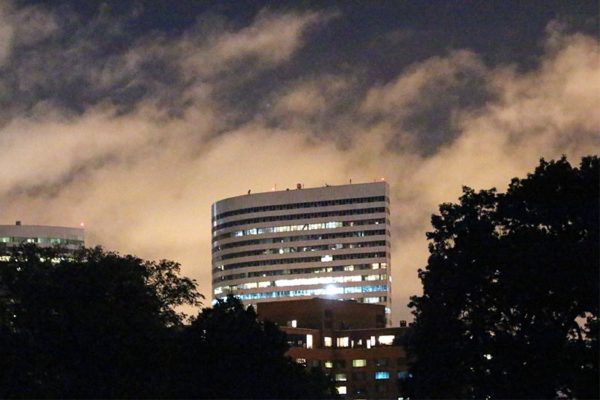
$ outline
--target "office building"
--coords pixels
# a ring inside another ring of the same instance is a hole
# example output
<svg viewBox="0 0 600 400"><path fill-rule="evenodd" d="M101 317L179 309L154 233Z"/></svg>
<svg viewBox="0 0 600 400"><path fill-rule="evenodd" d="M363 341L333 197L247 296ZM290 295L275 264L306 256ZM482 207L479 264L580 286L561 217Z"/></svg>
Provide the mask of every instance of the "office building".
<svg viewBox="0 0 600 400"><path fill-rule="evenodd" d="M316 297L354 300L360 303L384 304L388 313L391 305L390 234L388 184L383 182L344 185L305 189L299 184L296 189L238 196L215 202L212 207L212 260L213 298L222 298L229 294L236 295L246 303L255 305L264 302Z"/></svg>
<svg viewBox="0 0 600 400"><path fill-rule="evenodd" d="M352 301L340 301L315 298L304 300L261 303L257 305L258 318L275 322L287 335L289 348L287 355L296 361L310 368L321 368L334 380L337 391L344 399L398 399L400 386L408 379L408 363L406 351L401 342L408 328L402 322L400 327L386 328L384 306L371 304L363 304Z"/></svg>
<svg viewBox="0 0 600 400"><path fill-rule="evenodd" d="M9 248L28 243L35 244L40 247L48 247L59 246L68 251L74 251L84 246L84 228L50 226L30 225L22 225L19 220L13 225L0 225L0 253L6 253Z"/></svg>

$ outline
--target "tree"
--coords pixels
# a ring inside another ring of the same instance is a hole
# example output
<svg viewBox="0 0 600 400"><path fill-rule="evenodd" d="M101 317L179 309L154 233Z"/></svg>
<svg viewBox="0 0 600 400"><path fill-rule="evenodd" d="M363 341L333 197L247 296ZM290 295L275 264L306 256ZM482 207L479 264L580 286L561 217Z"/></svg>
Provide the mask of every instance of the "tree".
<svg viewBox="0 0 600 400"><path fill-rule="evenodd" d="M129 397L155 397L168 389L161 374L169 357L167 344L174 330L181 329L184 316L176 311L174 307L185 304L198 304L200 297L195 282L179 275L179 265L170 261L152 262L104 251L100 248L86 249L69 257L58 249L42 249L29 244L15 250L9 260L0 264L0 397L76 397L80 398Z"/></svg>
<svg viewBox="0 0 600 400"><path fill-rule="evenodd" d="M599 220L600 178L598 156L583 158L579 168L572 167L565 157L557 161L541 161L535 172L522 179L513 178L505 194L492 189L477 192L465 186L459 204L441 204L439 214L432 217L433 231L428 233L430 256L425 270L418 270L423 286L423 295L410 298L415 320L409 350L414 358L408 392L414 397L443 398L549 398L560 396L598 399Z"/></svg>
<svg viewBox="0 0 600 400"><path fill-rule="evenodd" d="M288 347L285 334L274 324L268 321L260 321L252 307L245 308L239 299L230 296L225 300L218 300L212 308L205 308L185 331L182 343L184 359L177 381L183 383L173 397L198 398L336 398L336 391L331 381L319 370L308 370L285 355Z"/></svg>

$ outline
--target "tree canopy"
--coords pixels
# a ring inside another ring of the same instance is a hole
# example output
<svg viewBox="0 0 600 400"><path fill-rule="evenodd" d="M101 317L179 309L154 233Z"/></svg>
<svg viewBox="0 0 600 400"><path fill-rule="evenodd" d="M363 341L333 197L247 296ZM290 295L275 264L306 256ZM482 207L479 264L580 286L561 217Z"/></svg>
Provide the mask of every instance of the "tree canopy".
<svg viewBox="0 0 600 400"><path fill-rule="evenodd" d="M0 398L235 398L316 398L330 394L330 381L321 374L308 371L284 355L287 348L285 334L272 324L260 322L252 309L246 309L235 299L217 303L214 308L205 308L190 324L185 324L186 316L176 309L182 305L199 305L202 298L193 280L180 276L180 264L165 260L155 262L105 251L100 248L85 249L75 254L67 254L57 249L43 249L29 244L14 250L9 260L0 261Z"/></svg>
<svg viewBox="0 0 600 400"><path fill-rule="evenodd" d="M289 349L285 334L274 323L259 320L256 313L252 307L245 308L240 300L230 295L225 300L217 300L213 307L204 309L193 322L185 334L184 344L189 361L182 363L184 376L189 377L195 375L196 379L179 379L189 385L183 389L195 397L216 398L267 398L271 399L288 398L333 398L338 396L331 380L319 369L309 370L283 354Z"/></svg>
<svg viewBox="0 0 600 400"><path fill-rule="evenodd" d="M513 178L505 194L492 189L476 192L466 186L458 204L441 204L438 215L432 217L433 232L428 233L430 256L426 268L418 272L423 285L423 295L410 298L415 318L409 349L414 359L408 389L410 396L418 398L549 398L559 397L598 398L599 226L599 157L583 157L579 168L573 166L564 158L546 163L543 158L535 171L524 179Z"/></svg>

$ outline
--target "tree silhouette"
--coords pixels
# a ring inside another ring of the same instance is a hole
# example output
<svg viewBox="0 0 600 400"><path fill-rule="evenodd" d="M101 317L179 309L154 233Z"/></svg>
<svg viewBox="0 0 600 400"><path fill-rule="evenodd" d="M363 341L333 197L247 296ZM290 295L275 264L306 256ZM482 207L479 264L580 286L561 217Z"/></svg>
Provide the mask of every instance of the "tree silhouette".
<svg viewBox="0 0 600 400"><path fill-rule="evenodd" d="M88 249L72 254L56 249L44 249L28 244L14 250L9 261L0 261L0 398L308 398L335 397L333 385L321 371L309 371L284 355L287 347L285 334L273 324L259 321L253 308L245 309L239 300L232 298L217 302L213 308L205 308L190 325L184 324L185 316L175 308L187 304L198 305L201 298L194 281L180 276L179 264L169 261L153 262L105 251L100 248Z"/></svg>
<svg viewBox="0 0 600 400"><path fill-rule="evenodd" d="M181 364L184 368L179 382L186 382L187 386L180 386L181 392L177 393L177 397L210 398L329 398L336 397L333 383L319 370L308 370L284 355L288 348L285 334L274 324L268 321L260 321L252 307L245 308L238 298L230 296L225 300L217 300L213 307L204 309L186 331L183 343L187 360Z"/></svg>
<svg viewBox="0 0 600 400"><path fill-rule="evenodd" d="M200 298L194 282L187 278L179 277L179 265L169 261L152 262L104 251L100 248L87 249L68 257L55 249L40 249L34 246L23 246L14 252L11 260L0 264L0 397L151 397L160 392L160 372L167 356L164 344L171 328L181 324L183 316L175 311L173 307L184 304L196 304Z"/></svg>
<svg viewBox="0 0 600 400"><path fill-rule="evenodd" d="M573 168L564 157L556 162L541 161L535 172L524 179L513 179L504 195L493 189L476 192L466 186L458 204L441 204L439 214L432 217L433 232L426 234L431 243L428 266L418 274L423 284L423 295L411 298L415 322L409 349L415 360L411 368L412 378L408 385L408 394L418 398L550 398L561 396L598 399L599 217L599 157L585 157L578 168Z"/></svg>

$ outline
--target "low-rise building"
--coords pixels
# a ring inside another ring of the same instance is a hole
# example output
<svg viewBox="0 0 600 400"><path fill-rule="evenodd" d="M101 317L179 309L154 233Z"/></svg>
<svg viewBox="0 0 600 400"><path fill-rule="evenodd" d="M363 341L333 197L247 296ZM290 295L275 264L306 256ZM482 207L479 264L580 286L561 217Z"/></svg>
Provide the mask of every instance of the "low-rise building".
<svg viewBox="0 0 600 400"><path fill-rule="evenodd" d="M384 305L358 303L353 301L344 301L314 298L313 299L259 303L256 308L260 318L277 323L281 329L287 333L290 348L287 354L298 362L310 367L321 368L334 379L339 394L345 399L398 399L398 381L405 378L407 371L407 358L405 349L398 341L407 331L406 323L399 327L386 327Z"/></svg>

